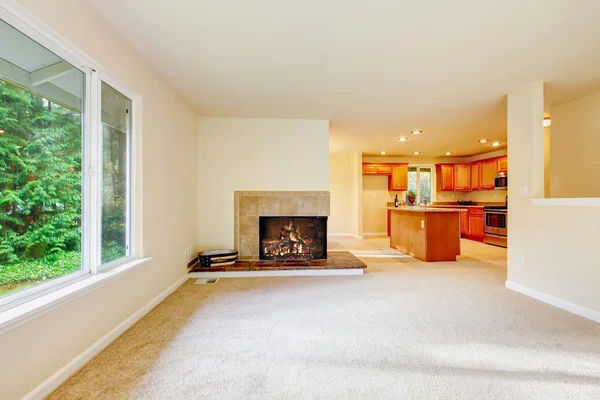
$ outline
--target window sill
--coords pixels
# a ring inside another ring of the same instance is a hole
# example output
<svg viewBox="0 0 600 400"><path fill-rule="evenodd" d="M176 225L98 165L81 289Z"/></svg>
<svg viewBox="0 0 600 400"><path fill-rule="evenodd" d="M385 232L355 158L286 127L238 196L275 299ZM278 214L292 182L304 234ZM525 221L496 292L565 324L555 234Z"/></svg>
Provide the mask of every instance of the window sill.
<svg viewBox="0 0 600 400"><path fill-rule="evenodd" d="M536 199L531 199L532 203L537 206L553 206L576 207L600 207L600 198L534 198Z"/></svg>
<svg viewBox="0 0 600 400"><path fill-rule="evenodd" d="M151 258L143 258L130 261L108 270L102 271L96 274L77 281L46 294L8 309L0 312L0 334L4 333L33 319L51 310L69 302L127 273L132 271L138 267L151 261Z"/></svg>

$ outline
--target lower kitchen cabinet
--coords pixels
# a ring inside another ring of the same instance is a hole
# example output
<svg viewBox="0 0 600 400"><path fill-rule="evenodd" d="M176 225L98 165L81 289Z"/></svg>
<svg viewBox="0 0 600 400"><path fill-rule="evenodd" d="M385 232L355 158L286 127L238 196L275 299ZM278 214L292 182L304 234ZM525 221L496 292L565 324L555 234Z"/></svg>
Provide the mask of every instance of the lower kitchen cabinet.
<svg viewBox="0 0 600 400"><path fill-rule="evenodd" d="M460 222L461 236L465 238L473 240L482 241L484 234L484 220L483 209L478 207L468 207L468 212L462 212L460 218Z"/></svg>
<svg viewBox="0 0 600 400"><path fill-rule="evenodd" d="M469 234L469 219L468 212L461 212L460 217L460 222L461 236L468 236Z"/></svg>
<svg viewBox="0 0 600 400"><path fill-rule="evenodd" d="M484 231L484 227L483 216L471 215L470 214L469 218L469 237L476 240L483 240Z"/></svg>

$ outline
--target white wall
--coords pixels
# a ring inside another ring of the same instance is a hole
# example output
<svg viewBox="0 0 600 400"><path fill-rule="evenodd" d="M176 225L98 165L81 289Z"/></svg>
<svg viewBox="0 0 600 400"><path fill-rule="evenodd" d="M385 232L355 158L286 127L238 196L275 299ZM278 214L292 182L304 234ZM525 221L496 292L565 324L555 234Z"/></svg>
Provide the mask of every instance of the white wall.
<svg viewBox="0 0 600 400"><path fill-rule="evenodd" d="M540 192L534 197L543 197L544 176L543 141L544 132L542 124L544 106L542 82L534 82L513 89L508 94L508 153L510 170L509 191L508 280L536 291L600 313L600 298L598 290L600 275L600 208L559 206L547 207L534 205L528 196L517 197L517 187L528 187L528 194ZM524 267L519 266L519 257L524 259ZM552 137L552 147L556 146Z"/></svg>
<svg viewBox="0 0 600 400"><path fill-rule="evenodd" d="M597 153L600 148L600 91L587 96L553 107L551 111L552 124L550 130L552 145L550 152L550 195L555 198L578 197L600 197L600 158Z"/></svg>
<svg viewBox="0 0 600 400"><path fill-rule="evenodd" d="M363 235L387 235L387 211L385 208L388 202L394 201L394 196L397 194L400 200L402 200L403 192L392 192L388 191L388 176L373 176L365 175L363 178L363 190L362 194L363 200Z"/></svg>
<svg viewBox="0 0 600 400"><path fill-rule="evenodd" d="M198 144L195 156L197 160L198 180L189 183L197 188L199 200L196 207L198 211L198 243L201 248L233 248L234 238L233 216L234 212L234 190L256 190L329 191L329 122L324 120L297 120L199 117L198 122Z"/></svg>
<svg viewBox="0 0 600 400"><path fill-rule="evenodd" d="M186 273L186 263L182 256L184 247L195 242L196 194L195 186L197 171L195 167L197 129L195 113L175 94L167 84L150 70L147 62L139 57L86 1L66 0L49 2L34 0L19 0L20 4L80 49L98 62L120 81L143 97L143 134L142 143L143 193L141 193L144 255L153 258L152 262L124 276L12 330L0 335L0 399L18 399L25 395L171 285Z"/></svg>
<svg viewBox="0 0 600 400"><path fill-rule="evenodd" d="M362 198L363 184L362 165L363 159L361 153L354 153L352 156L352 183L351 181L353 198L352 205L352 216L353 220L352 229L353 227L352 234L358 238L362 237L363 229L363 196Z"/></svg>
<svg viewBox="0 0 600 400"><path fill-rule="evenodd" d="M353 210L353 197L352 179L353 175L352 154L339 153L330 155L330 181L331 203L331 211L328 223L328 234L351 234L354 229L352 220Z"/></svg>
<svg viewBox="0 0 600 400"><path fill-rule="evenodd" d="M362 157L360 153L337 153L330 155L330 182L331 204L331 213L328 222L328 233L336 235L361 236L360 229L359 219L362 219Z"/></svg>

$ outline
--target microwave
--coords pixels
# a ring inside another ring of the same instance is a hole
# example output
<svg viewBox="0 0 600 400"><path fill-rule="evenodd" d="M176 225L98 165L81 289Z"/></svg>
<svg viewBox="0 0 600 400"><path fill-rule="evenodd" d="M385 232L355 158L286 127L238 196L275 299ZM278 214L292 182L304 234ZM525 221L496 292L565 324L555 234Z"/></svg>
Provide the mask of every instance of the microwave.
<svg viewBox="0 0 600 400"><path fill-rule="evenodd" d="M495 180L495 189L498 190L507 190L508 186L508 178L506 173L505 172L501 172L496 175Z"/></svg>

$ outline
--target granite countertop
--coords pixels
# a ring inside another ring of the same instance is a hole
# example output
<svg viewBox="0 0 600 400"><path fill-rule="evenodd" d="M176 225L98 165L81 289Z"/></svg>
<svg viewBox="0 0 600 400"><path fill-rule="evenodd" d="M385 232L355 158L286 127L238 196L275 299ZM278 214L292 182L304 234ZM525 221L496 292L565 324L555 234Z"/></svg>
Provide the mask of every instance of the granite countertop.
<svg viewBox="0 0 600 400"><path fill-rule="evenodd" d="M431 204L431 206L436 207L447 207L460 208L464 207L473 208L483 208L487 206L500 206L505 205L505 202L474 202L473 204L467 205L461 205L455 202L453 203L435 203Z"/></svg>
<svg viewBox="0 0 600 400"><path fill-rule="evenodd" d="M386 207L387 210L393 210L413 212L435 212L439 213L448 212L467 212L467 208L451 208L443 207L439 208L428 206L402 206L398 207Z"/></svg>
<svg viewBox="0 0 600 400"><path fill-rule="evenodd" d="M446 204L433 204L426 207L443 208L480 208L482 209L486 206L477 204L469 205L464 205L454 204L450 205Z"/></svg>

